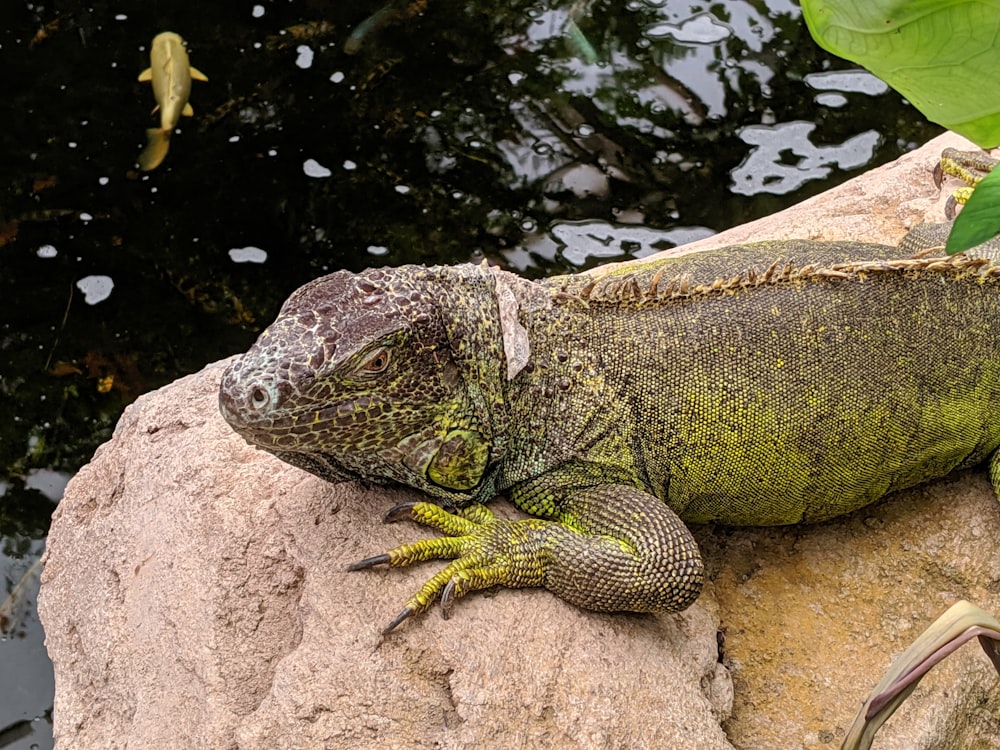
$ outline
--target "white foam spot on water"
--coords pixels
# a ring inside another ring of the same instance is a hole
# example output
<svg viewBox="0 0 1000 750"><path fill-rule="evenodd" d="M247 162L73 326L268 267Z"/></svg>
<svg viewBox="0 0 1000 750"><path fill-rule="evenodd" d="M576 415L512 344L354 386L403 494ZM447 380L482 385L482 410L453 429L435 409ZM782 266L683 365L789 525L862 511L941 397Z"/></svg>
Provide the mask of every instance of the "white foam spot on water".
<svg viewBox="0 0 1000 750"><path fill-rule="evenodd" d="M79 279L76 284L77 288L83 292L85 302L91 305L95 305L107 299L110 295L113 289L114 285L113 281L110 277L102 275L92 275Z"/></svg>
<svg viewBox="0 0 1000 750"><path fill-rule="evenodd" d="M643 33L649 39L658 40L671 37L677 42L693 44L713 44L724 40L732 35L732 29L727 25L722 23L709 13L702 13L688 19L677 25L666 23L656 24L645 29Z"/></svg>
<svg viewBox="0 0 1000 750"><path fill-rule="evenodd" d="M844 71L831 71L807 74L803 79L806 84L815 89L823 91L856 92L876 96L886 93L889 89L888 85L880 79L864 70L848 70Z"/></svg>
<svg viewBox="0 0 1000 750"><path fill-rule="evenodd" d="M227 252L234 263L256 263L261 264L267 261L267 252L260 248L251 246L240 248L232 248Z"/></svg>
<svg viewBox="0 0 1000 750"><path fill-rule="evenodd" d="M303 165L303 169L306 175L315 178L323 178L331 176L331 171L313 159L307 159Z"/></svg>
<svg viewBox="0 0 1000 750"><path fill-rule="evenodd" d="M298 56L295 63L300 69L307 69L311 67L314 57L314 53L312 49L305 45L299 45L296 49Z"/></svg>

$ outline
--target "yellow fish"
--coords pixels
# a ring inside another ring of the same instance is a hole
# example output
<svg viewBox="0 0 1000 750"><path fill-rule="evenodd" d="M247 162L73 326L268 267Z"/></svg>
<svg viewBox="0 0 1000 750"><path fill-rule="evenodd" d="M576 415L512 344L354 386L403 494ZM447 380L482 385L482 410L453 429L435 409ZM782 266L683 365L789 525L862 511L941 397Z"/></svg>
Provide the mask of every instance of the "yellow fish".
<svg viewBox="0 0 1000 750"><path fill-rule="evenodd" d="M168 153L170 137L182 116L193 116L193 109L188 101L192 80L208 81L207 77L190 64L183 39L174 32L162 32L153 39L150 54L151 67L143 71L137 79L141 82L151 81L157 105L152 112L160 111L161 121L160 127L147 130L147 145L138 158L138 162L142 171L149 171L157 167Z"/></svg>

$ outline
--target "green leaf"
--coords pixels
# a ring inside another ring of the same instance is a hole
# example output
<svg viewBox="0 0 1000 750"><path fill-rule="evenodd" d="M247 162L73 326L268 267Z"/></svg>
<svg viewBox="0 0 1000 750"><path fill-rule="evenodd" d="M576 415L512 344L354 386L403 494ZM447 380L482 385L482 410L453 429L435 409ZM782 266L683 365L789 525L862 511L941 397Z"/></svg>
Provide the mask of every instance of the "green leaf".
<svg viewBox="0 0 1000 750"><path fill-rule="evenodd" d="M803 13L811 34L820 45L831 52L862 65L902 94L929 119L965 136L983 148L991 148L1000 142L1000 0L801 0Z"/></svg>
<svg viewBox="0 0 1000 750"><path fill-rule="evenodd" d="M1000 234L1000 172L1000 168L996 168L979 183L955 221L945 247L947 253L952 254L964 251L989 240Z"/></svg>

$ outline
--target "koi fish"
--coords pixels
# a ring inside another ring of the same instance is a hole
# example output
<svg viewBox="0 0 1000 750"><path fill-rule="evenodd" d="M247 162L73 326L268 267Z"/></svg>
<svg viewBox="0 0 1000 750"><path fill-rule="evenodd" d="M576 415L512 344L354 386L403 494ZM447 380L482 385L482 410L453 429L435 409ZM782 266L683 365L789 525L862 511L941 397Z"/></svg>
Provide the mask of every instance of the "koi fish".
<svg viewBox="0 0 1000 750"><path fill-rule="evenodd" d="M160 111L160 127L146 130L148 144L137 159L142 171L149 171L157 167L168 153L170 137L182 116L193 116L193 109L188 101L192 80L209 81L205 75L190 65L189 59L183 39L174 32L164 32L157 35L152 42L150 55L151 67L143 71L137 79L141 82L151 81L157 105L152 112Z"/></svg>

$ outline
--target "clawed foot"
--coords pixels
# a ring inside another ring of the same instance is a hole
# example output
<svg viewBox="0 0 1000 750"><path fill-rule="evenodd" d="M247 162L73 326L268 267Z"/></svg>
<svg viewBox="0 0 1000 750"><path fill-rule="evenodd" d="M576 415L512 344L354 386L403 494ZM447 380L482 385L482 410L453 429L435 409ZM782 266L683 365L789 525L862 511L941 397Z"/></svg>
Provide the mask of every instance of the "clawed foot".
<svg viewBox="0 0 1000 750"><path fill-rule="evenodd" d="M567 494L545 511L547 517L510 520L499 518L483 505L475 504L450 512L428 501L396 506L385 515L388 522L407 517L442 532L445 536L403 545L349 566L352 571L383 564L401 566L432 559L453 560L420 588L382 633L388 634L406 619L426 609L440 598L443 614L447 616L454 601L468 592L499 585L515 588L544 587L573 604L596 611L670 612L683 610L696 599L702 587L704 570L694 538L676 513L656 497L629 485L602 484ZM523 509L538 513L537 501L544 493L528 492L513 501Z"/></svg>
<svg viewBox="0 0 1000 750"><path fill-rule="evenodd" d="M398 505L387 512L383 520L388 523L408 518L442 532L445 536L404 544L386 552L351 564L347 570L361 570L384 564L397 567L433 559L452 559L451 563L425 583L407 602L404 608L382 632L385 636L411 616L427 609L440 597L442 617L448 618L455 599L471 591L502 585L513 587L543 586L544 571L539 561L539 553L545 542L539 534L550 523L536 518L514 521L498 518L485 506L476 503L451 513L428 501Z"/></svg>
<svg viewBox="0 0 1000 750"><path fill-rule="evenodd" d="M977 185L997 164L997 160L983 152L963 151L952 148L947 148L942 151L939 163L935 166L934 175L935 184L940 188L945 174L957 177L966 183L966 187L959 188L952 192L945 207L945 214L948 219L953 219L957 213L957 207L966 203Z"/></svg>

